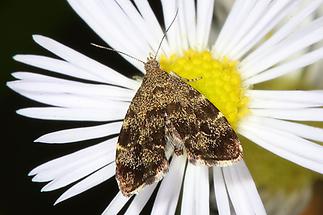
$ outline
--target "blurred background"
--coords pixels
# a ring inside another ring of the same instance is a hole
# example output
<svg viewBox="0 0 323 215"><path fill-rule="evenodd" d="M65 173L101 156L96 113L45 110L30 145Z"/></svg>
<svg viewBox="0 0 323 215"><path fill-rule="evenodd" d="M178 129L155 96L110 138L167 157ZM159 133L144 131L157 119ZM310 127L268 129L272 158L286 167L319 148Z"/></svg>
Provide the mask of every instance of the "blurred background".
<svg viewBox="0 0 323 215"><path fill-rule="evenodd" d="M23 1L19 0L3 0L0 4L0 20L2 28L0 35L0 91L2 120L1 163L1 189L0 214L77 214L100 214L112 199L118 190L116 183L113 179L73 198L53 206L54 201L63 193L64 188L53 192L41 193L40 189L44 184L31 182L31 178L27 176L28 172L38 165L50 160L80 149L92 144L91 142L59 146L32 143L35 139L43 134L56 130L83 125L75 123L34 120L16 115L15 111L20 108L40 105L18 95L6 87L5 82L14 79L10 76L10 72L21 71L32 71L46 74L46 72L16 62L11 58L16 54L38 54L50 56L50 54L39 47L32 41L32 34L39 34L48 36L118 70L131 75L136 74L131 66L123 61L117 54L100 50L91 46L91 42L103 44L93 31L86 25L70 7L65 0L48 1L36 0ZM246 161L255 180L267 210L268 214L283 215L295 214L308 215L323 214L323 189L322 176L297 166L274 155L242 139L246 153ZM272 83L267 83L261 87L274 87L280 89L323 89L322 61L320 63L306 69L307 73L299 72ZM216 3L215 29L219 29L223 22L231 5L232 0L221 0ZM148 212L151 206L149 203L144 212ZM215 214L216 209L212 207L212 213ZM160 5L154 5L157 11Z"/></svg>

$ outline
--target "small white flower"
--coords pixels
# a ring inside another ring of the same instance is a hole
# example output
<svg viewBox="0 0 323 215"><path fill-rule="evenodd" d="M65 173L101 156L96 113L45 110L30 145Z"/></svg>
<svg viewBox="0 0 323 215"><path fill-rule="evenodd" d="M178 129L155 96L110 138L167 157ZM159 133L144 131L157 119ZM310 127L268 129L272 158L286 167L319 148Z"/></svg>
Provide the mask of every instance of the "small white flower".
<svg viewBox="0 0 323 215"><path fill-rule="evenodd" d="M230 121L237 125L237 132L266 149L299 165L323 174L323 147L311 141L323 141L322 129L302 124L297 121L323 121L323 91L291 91L253 90L252 85L277 78L283 75L305 67L323 58L323 47L292 57L295 53L323 40L323 17L318 18L305 25L300 25L304 18L312 14L321 4L322 0L313 0L304 5L301 0L236 0L226 22L215 42L209 41L213 12L214 0L197 0L196 5L193 0L181 0L173 1L161 0L165 25L169 26L178 8L179 13L162 46L161 53L165 59L170 59L172 55L181 56L189 49L208 52L221 62L228 60L237 62L237 71L241 80L238 90L245 96L230 98L232 100L248 98L249 102L236 101L249 113L242 113L238 107L225 107L226 102L223 103L223 112ZM81 79L80 81L75 81L27 72L17 72L12 75L19 80L9 82L8 86L22 95L50 106L27 108L16 111L21 115L39 119L54 120L93 121L101 124L96 126L70 129L50 133L38 138L36 142L60 144L88 140L118 134L128 106L140 83L121 74L45 36L34 35L35 42L56 55L61 59L32 55L15 55L15 60L56 73ZM195 166L187 162L184 156L173 156L168 173L161 182L151 214L174 214L177 204L181 205L181 214L209 214L209 195L210 180L213 180L217 207L220 214L230 214L230 200L236 214L262 214L266 213L249 172L243 161L227 168ZM134 0L134 4L126 0L105 1L101 0L68 0L72 7L103 40L112 47L141 59L146 59L149 53L154 52L163 35L163 31L148 2L141 0ZM115 173L115 147L117 139L112 138L98 144L48 162L39 166L30 172L35 182L49 182L41 191L51 191L65 186L82 179L62 194L56 202L57 203L79 194L113 177ZM125 214L139 214L156 187L156 183L145 188L134 197ZM105 210L103 214L117 214L129 200L119 192ZM142 63L123 56L138 69L144 73ZM289 17L287 22L277 27L285 17ZM178 203L181 187L183 191L182 200ZM87 80L98 82L98 84L81 82ZM211 85L217 81L205 78ZM273 36L263 40L270 32ZM214 177L209 178L209 170Z"/></svg>

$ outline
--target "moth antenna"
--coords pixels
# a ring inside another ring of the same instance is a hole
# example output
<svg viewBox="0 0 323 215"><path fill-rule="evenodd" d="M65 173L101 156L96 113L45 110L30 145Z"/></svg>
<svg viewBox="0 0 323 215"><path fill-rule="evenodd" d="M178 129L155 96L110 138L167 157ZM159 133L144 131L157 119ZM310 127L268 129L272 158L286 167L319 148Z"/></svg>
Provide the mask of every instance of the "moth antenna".
<svg viewBox="0 0 323 215"><path fill-rule="evenodd" d="M178 9L177 9L174 17L172 21L168 27L167 28L160 42L155 55L154 59L156 60L156 58L161 47L163 41L166 37L167 33L168 32L170 28L173 24L174 23L176 18L178 14Z"/></svg>
<svg viewBox="0 0 323 215"><path fill-rule="evenodd" d="M90 43L91 45L96 47L99 48L111 51L116 52L120 54L122 54L131 58L138 61L143 63L144 65L145 63L145 62L139 59L124 52L117 50L116 50L112 48L107 47L99 45L94 43Z"/></svg>

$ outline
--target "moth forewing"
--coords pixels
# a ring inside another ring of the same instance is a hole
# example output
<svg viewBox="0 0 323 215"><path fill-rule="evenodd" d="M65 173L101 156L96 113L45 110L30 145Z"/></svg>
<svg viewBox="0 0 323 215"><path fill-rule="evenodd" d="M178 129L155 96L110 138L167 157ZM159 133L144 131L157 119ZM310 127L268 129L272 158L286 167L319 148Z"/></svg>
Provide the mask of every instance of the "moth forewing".
<svg viewBox="0 0 323 215"><path fill-rule="evenodd" d="M166 155L166 141L170 141L174 148L175 154L180 155L185 151L190 162L194 163L198 163L209 166L226 166L238 161L242 158L242 148L237 136L224 116L218 109L201 94L179 78L164 71L160 67L158 62L150 56L145 64L146 75L144 77L141 85L133 99L126 114L120 134L117 146L116 159L116 176L120 189L125 196L129 196L135 193L144 186L155 182L161 180L168 169L169 164Z"/></svg>

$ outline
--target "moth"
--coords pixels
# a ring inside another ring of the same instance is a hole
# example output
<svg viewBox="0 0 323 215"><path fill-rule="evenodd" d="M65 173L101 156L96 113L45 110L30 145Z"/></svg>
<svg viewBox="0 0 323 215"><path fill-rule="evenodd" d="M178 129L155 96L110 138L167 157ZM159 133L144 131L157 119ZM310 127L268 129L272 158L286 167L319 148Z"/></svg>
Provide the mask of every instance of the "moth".
<svg viewBox="0 0 323 215"><path fill-rule="evenodd" d="M134 97L125 116L118 140L116 151L116 178L120 189L124 196L130 196L137 193L144 186L161 180L168 170L169 163L166 154L166 149L168 145L172 146L176 155L181 155L186 154L190 163L210 166L225 166L230 165L242 159L242 147L236 134L224 116L209 100L179 77L171 73L170 74L162 70L157 60L153 57L148 57L145 67L146 72L141 85Z"/></svg>

